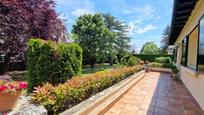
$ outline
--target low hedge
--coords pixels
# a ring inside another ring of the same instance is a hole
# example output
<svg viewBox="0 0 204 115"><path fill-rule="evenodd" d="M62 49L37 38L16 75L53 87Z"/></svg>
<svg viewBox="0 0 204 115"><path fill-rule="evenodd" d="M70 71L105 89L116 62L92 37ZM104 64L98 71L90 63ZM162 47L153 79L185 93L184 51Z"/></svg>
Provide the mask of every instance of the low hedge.
<svg viewBox="0 0 204 115"><path fill-rule="evenodd" d="M66 82L65 83L54 86L48 83L41 87L40 86L33 92L36 92L31 95L33 101L41 104L48 110L50 114L58 113L67 109L79 103L83 100L84 100L97 93L124 79L129 76L134 74L134 73L139 71L143 69L143 67L141 66L134 66L132 67L125 67L104 72L96 72L98 73L88 75L85 77L78 76L74 77Z"/></svg>
<svg viewBox="0 0 204 115"><path fill-rule="evenodd" d="M154 62L155 60L155 58L162 57L170 57L172 61L173 59L174 61L174 59L173 55L169 55L157 54L134 54L135 57L139 58L144 61Z"/></svg>
<svg viewBox="0 0 204 115"><path fill-rule="evenodd" d="M80 46L76 44L72 43L67 44L65 43L56 44L56 43L50 41L46 41L39 39L30 39L28 42L28 70L28 92L32 92L33 88L40 85L43 85L43 83L48 82L54 84L62 83L71 78L71 76L77 75L81 73L82 69L82 50Z"/></svg>
<svg viewBox="0 0 204 115"><path fill-rule="evenodd" d="M148 67L153 67L166 68L171 68L172 66L172 64L166 63L161 63L154 62L147 64L150 66Z"/></svg>
<svg viewBox="0 0 204 115"><path fill-rule="evenodd" d="M159 58L155 58L155 62L160 63L166 63L171 64L172 62L171 58L169 57L157 57Z"/></svg>

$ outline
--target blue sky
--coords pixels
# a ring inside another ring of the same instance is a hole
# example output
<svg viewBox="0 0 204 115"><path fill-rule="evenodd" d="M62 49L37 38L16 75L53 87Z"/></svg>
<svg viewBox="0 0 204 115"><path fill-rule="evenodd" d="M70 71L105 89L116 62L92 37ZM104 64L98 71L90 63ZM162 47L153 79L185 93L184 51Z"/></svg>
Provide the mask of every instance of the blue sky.
<svg viewBox="0 0 204 115"><path fill-rule="evenodd" d="M172 12L173 4L173 0L56 0L57 5L56 9L62 19L66 20L65 23L69 32L71 31L72 27L73 23L74 24L77 17L85 13L109 13L117 18L122 21L125 21L126 24L129 25L129 30L128 35L132 37L131 43L130 43L137 53L139 52L143 44L144 44L149 41L154 41L159 46L162 34L164 29L171 21Z"/></svg>

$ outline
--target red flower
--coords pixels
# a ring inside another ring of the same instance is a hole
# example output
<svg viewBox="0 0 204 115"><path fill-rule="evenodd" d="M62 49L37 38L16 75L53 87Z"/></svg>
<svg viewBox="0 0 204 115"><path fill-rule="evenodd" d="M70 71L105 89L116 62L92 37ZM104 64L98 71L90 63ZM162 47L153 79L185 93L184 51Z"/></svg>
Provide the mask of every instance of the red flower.
<svg viewBox="0 0 204 115"><path fill-rule="evenodd" d="M0 86L0 91L3 91L7 89L7 87L3 85Z"/></svg>
<svg viewBox="0 0 204 115"><path fill-rule="evenodd" d="M20 82L19 85L21 89L26 89L27 85L25 82Z"/></svg>

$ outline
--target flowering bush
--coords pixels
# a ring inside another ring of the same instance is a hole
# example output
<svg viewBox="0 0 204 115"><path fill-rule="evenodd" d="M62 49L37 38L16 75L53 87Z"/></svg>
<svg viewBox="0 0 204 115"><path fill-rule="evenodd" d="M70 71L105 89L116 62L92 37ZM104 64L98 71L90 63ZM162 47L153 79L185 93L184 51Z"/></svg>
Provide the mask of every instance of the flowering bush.
<svg viewBox="0 0 204 115"><path fill-rule="evenodd" d="M11 81L7 82L2 80L0 80L0 93L8 93L15 94L15 93L26 89L27 87L27 83L25 82L15 81Z"/></svg>
<svg viewBox="0 0 204 115"><path fill-rule="evenodd" d="M77 76L72 78L66 82L65 83L54 86L48 83L41 87L37 87L33 94L31 96L33 100L34 101L41 104L45 106L48 111L55 112L59 112L69 108L75 105L83 100L88 98L93 95L107 88L116 83L133 74L139 71L144 68L141 66L134 66L132 67L127 67L111 70L104 72L98 72L94 74L87 75L86 77Z"/></svg>

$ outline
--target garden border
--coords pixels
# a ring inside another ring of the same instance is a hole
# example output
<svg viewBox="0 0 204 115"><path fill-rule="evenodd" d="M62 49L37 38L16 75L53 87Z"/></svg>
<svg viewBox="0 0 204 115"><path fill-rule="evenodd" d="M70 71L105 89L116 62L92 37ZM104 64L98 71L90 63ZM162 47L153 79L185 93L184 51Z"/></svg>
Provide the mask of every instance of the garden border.
<svg viewBox="0 0 204 115"><path fill-rule="evenodd" d="M88 113L93 114L93 113L96 114L96 113L101 114L105 113L107 110L108 109L112 106L124 95L138 82L145 76L145 72L146 71L142 70L116 84L93 96L86 100L71 108L66 110L59 115L66 115L70 114L75 115L80 115L78 114L84 115Z"/></svg>

